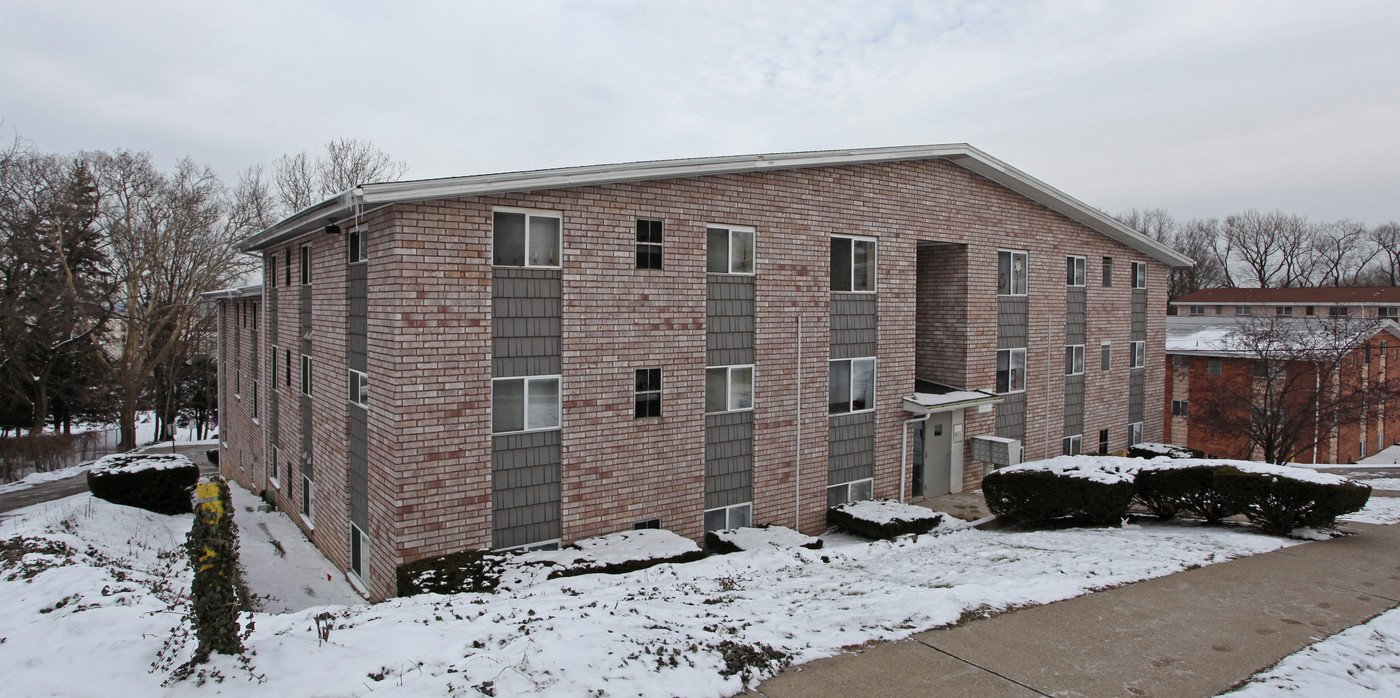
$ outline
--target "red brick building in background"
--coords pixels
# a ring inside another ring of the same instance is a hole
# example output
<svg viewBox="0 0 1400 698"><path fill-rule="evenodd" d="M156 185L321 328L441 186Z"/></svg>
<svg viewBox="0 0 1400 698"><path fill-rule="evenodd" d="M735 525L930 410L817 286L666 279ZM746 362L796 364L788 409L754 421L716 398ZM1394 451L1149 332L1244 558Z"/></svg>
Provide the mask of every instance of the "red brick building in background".
<svg viewBox="0 0 1400 698"><path fill-rule="evenodd" d="M1262 456L1243 432L1220 423L1202 410L1225 384L1238 391L1243 386L1260 386L1265 379L1255 354L1231 345L1228 337L1245 324L1268 320L1283 323L1300 323L1357 320L1358 329L1370 335L1349 352L1339 366L1340 381L1352 386L1363 380L1392 385L1400 381L1400 307L1400 287L1359 287L1355 288L1207 289L1174 300L1167 321L1166 362L1166 397L1164 403L1164 431L1166 442L1195 448L1211 456L1253 460ZM1377 399L1358 403L1359 419L1347 420L1314 448L1305 448L1293 458L1298 463L1354 463L1400 441L1400 407L1377 391ZM1311 364L1293 361L1285 368L1291 376L1315 377ZM1295 409L1316 410L1315 405L1298 405Z"/></svg>
<svg viewBox="0 0 1400 698"><path fill-rule="evenodd" d="M975 487L988 464L972 461L971 441L983 436L1011 440L1031 459L1083 451L1120 451L1133 441L1162 440L1161 400L1167 269L1189 260L1045 184L967 145L941 145L662 161L363 185L302 211L240 244L266 260L262 287L210 294L221 307L221 428L224 472L282 507L368 597L392 596L398 564L465 549L520 549L554 545L634 527L662 527L698 540L707 529L767 522L819 533L829 504L875 496L910 500Z"/></svg>

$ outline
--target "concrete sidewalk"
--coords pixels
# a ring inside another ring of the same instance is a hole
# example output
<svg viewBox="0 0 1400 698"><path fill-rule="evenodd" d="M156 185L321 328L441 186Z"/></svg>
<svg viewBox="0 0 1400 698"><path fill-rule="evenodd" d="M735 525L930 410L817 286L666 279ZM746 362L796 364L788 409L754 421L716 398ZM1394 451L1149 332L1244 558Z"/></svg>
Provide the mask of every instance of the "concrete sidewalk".
<svg viewBox="0 0 1400 698"><path fill-rule="evenodd" d="M1214 696L1312 643L1400 605L1400 526L1342 525L1356 535L1297 546L1183 572L950 628L921 633L905 641L875 645L864 651L794 667L765 682L747 695L771 698L868 695L899 696Z"/></svg>

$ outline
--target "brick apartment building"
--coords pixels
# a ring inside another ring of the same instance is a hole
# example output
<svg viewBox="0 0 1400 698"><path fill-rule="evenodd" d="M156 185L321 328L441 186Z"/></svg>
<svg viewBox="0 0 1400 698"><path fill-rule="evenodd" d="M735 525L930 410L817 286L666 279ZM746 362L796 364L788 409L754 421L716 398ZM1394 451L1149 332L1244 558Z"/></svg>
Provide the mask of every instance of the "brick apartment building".
<svg viewBox="0 0 1400 698"><path fill-rule="evenodd" d="M985 469L966 445L983 436L1022 446L1027 460L1083 450L1119 451L1132 441L1162 439L1163 353L1167 267L1190 261L1022 172L964 144L661 161L364 185L302 211L240 244L266 260L262 286L210 294L221 307L221 408L224 473L273 498L371 598L393 595L395 568L404 562L465 549L544 547L634 527L663 527L698 540L706 529L769 522L819 533L828 504L874 496L917 500L977 485Z"/></svg>
<svg viewBox="0 0 1400 698"><path fill-rule="evenodd" d="M1400 287L1359 287L1355 288L1227 288L1202 290L1172 301L1167 324L1166 356L1165 441L1187 446L1213 456L1244 459L1261 457L1243 432L1222 424L1202 409L1223 386L1262 388L1267 369L1254 353L1229 342L1230 335L1245 324L1271 319L1280 323L1315 323L1331 319L1359 319L1355 329L1368 335L1340 364L1337 381L1350 385L1365 378L1373 382L1400 381L1400 295ZM1329 437L1323 438L1316 448L1306 448L1293 459L1300 463L1353 463L1400 441L1400 407L1380 399L1360 402L1361 418L1339 426ZM1308 363L1293 361L1280 368L1292 376L1312 369Z"/></svg>

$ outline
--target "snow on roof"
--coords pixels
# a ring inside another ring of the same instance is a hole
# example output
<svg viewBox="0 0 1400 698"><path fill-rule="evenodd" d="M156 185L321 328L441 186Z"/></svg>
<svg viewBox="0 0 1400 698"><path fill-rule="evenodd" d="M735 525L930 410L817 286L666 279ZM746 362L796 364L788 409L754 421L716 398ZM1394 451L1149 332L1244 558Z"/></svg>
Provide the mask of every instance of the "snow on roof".
<svg viewBox="0 0 1400 698"><path fill-rule="evenodd" d="M1234 336L1241 328L1254 323L1281 323L1279 335L1301 347L1311 341L1317 343L1318 348L1337 345L1338 336L1344 336L1349 327L1339 327L1337 336L1329 332L1313 332L1308 328L1317 328L1328 322L1344 322L1353 325L1356 333L1350 343L1360 344L1360 333L1388 332L1400 338L1400 326L1393 322L1378 323L1370 320L1315 318L1257 318L1252 316L1208 317L1168 316L1166 323L1165 353L1170 354L1217 356L1255 356L1258 352L1255 348L1243 346Z"/></svg>
<svg viewBox="0 0 1400 698"><path fill-rule="evenodd" d="M1224 288L1204 289L1173 300L1173 305L1273 305L1309 304L1320 305L1400 304L1400 287L1350 287L1346 288Z"/></svg>
<svg viewBox="0 0 1400 698"><path fill-rule="evenodd" d="M920 380L916 382L916 391L913 396L904 398L904 406L906 411L918 414L925 414L978 404L991 404L1003 402L1003 398L991 392L972 389L962 389L929 381Z"/></svg>

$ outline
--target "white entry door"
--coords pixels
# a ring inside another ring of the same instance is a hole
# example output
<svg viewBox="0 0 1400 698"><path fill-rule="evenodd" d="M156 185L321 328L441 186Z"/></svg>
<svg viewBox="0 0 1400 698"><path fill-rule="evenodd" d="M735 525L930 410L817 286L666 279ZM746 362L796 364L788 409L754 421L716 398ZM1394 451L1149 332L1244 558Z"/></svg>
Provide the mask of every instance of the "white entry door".
<svg viewBox="0 0 1400 698"><path fill-rule="evenodd" d="M925 497L935 497L946 495L951 492L952 469L953 421L952 411L932 414L924 425L924 473L923 480Z"/></svg>

